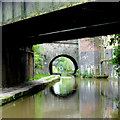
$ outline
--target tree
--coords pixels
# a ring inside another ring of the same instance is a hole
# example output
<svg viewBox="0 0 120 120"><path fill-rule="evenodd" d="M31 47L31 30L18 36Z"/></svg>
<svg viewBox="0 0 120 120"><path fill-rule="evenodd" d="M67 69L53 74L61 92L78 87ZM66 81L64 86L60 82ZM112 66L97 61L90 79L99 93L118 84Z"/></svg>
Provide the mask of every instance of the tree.
<svg viewBox="0 0 120 120"><path fill-rule="evenodd" d="M115 34L113 38L111 38L109 44L114 46L114 47L113 55L115 56L111 59L111 63L116 67L114 67L117 73L119 74L120 72L120 34ZM117 47L116 45L117 43Z"/></svg>
<svg viewBox="0 0 120 120"><path fill-rule="evenodd" d="M42 56L43 50L44 49L40 49L40 44L36 44L38 45L33 45L34 56L35 70L40 68L41 70L43 67L43 60L45 59L43 55Z"/></svg>
<svg viewBox="0 0 120 120"><path fill-rule="evenodd" d="M62 66L63 68L63 70L68 71L66 72L72 71L72 61L69 59L65 57L64 57L57 58L61 61L57 64L58 67Z"/></svg>
<svg viewBox="0 0 120 120"><path fill-rule="evenodd" d="M109 43L110 45L114 45L114 52L113 51L114 58L111 59L112 64L115 66L115 69L118 74L118 94L119 104L118 102L119 106L118 104L119 108L120 108L120 34L115 34L113 38L111 38ZM117 44L117 46L115 46L116 42Z"/></svg>

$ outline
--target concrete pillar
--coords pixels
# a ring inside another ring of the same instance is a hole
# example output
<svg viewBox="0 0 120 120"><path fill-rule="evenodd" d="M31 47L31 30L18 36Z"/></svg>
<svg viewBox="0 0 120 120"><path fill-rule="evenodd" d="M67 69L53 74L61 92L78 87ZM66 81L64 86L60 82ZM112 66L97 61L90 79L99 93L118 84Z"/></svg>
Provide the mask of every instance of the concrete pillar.
<svg viewBox="0 0 120 120"><path fill-rule="evenodd" d="M100 57L101 61L105 59L104 52L104 48L102 46L100 51L101 55ZM105 62L100 63L102 64L102 74L105 74ZM103 39L104 39L106 38L102 37L101 43L103 46L104 42Z"/></svg>
<svg viewBox="0 0 120 120"><path fill-rule="evenodd" d="M29 52L28 55L28 76L29 78L33 78L34 76L34 53L33 52Z"/></svg>

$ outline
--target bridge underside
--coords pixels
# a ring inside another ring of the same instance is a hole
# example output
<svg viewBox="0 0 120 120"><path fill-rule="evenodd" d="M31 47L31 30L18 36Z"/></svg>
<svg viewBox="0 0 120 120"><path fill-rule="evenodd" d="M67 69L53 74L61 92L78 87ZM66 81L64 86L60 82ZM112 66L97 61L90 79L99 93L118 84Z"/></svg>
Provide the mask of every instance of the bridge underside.
<svg viewBox="0 0 120 120"><path fill-rule="evenodd" d="M91 37L95 36L112 34L120 32L119 25L120 27L120 18L119 13L120 3L118 2L114 3L116 2L110 3L106 2L100 3L102 2L89 2L91 3L86 3L71 7L53 12L28 19L27 19L3 26L3 39L6 41L9 36L9 40L7 42L21 43L22 44L28 43L33 45L34 44L56 41L61 40L73 39L87 37Z"/></svg>
<svg viewBox="0 0 120 120"><path fill-rule="evenodd" d="M16 83L18 83L27 80L31 77L33 77L34 72L33 71L34 60L33 59L32 45L36 44L45 43L50 43L54 41L67 40L80 38L87 37L91 37L95 36L112 34L116 33L120 33L120 18L119 13L120 3L102 3L95 2L91 3L87 3L75 6L61 10L52 12L50 13L28 19L27 19L6 25L2 26L3 39L2 44L2 49L3 53L2 58L2 69L3 79L2 77L3 85L5 86L9 85L10 86Z"/></svg>

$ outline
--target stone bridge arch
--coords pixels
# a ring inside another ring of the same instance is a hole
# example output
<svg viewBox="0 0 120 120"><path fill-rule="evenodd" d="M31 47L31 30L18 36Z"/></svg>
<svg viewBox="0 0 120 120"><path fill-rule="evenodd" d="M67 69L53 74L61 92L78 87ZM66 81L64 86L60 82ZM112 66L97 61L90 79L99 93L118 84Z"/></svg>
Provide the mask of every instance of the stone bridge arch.
<svg viewBox="0 0 120 120"><path fill-rule="evenodd" d="M69 59L73 62L75 69L73 74L75 74L78 68L78 65L76 61L72 56L66 54L62 54L60 55L59 55L55 57L50 61L49 66L49 70L50 74L53 74L52 69L52 64L57 58L61 57L65 57Z"/></svg>
<svg viewBox="0 0 120 120"><path fill-rule="evenodd" d="M78 44L77 40L73 40L77 42L76 43L72 41L70 42L66 41L66 42L53 43L49 43L41 44L40 48L43 52L43 57L44 55L45 59L43 63L43 69L40 71L38 71L42 74L50 74L49 69L49 64L50 66L52 59L53 61L56 57L60 56L64 56L62 55L66 56L72 60L76 66L76 69L78 64L79 66L78 60L79 62L78 57Z"/></svg>

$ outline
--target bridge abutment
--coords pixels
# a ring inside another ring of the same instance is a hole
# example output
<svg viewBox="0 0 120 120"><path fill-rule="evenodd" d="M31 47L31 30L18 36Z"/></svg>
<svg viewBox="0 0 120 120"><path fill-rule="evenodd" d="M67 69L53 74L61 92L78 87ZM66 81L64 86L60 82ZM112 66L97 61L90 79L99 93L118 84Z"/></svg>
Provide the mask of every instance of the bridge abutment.
<svg viewBox="0 0 120 120"><path fill-rule="evenodd" d="M2 58L2 85L3 87L10 86L23 82L29 80L29 78L35 77L34 76L34 55L32 51L32 46L22 47L20 47L16 45L13 46L9 45L10 46L3 45Z"/></svg>

